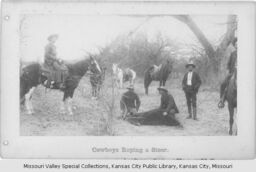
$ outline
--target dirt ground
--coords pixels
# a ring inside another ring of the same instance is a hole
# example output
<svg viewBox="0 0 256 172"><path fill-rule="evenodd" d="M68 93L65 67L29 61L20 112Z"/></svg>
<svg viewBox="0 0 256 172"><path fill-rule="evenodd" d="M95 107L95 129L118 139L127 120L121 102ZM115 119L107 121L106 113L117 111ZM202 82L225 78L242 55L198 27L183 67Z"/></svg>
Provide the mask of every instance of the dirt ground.
<svg viewBox="0 0 256 172"><path fill-rule="evenodd" d="M74 117L59 113L60 105L63 95L61 91L47 90L41 86L37 87L33 94L32 101L35 110L35 114L31 115L26 114L24 107L21 107L20 122L20 134L24 136L81 136L92 135L96 136L109 135L106 129L107 125L105 120L108 115L106 105L103 105L102 101L92 99L90 94L91 88L87 77L81 80L78 88L76 89L73 101ZM113 119L107 124L111 124L111 135L130 136L199 136L213 136L228 135L228 123L229 117L227 108L222 109L218 109L217 106L219 95L217 91L213 91L204 86L202 86L198 95L198 116L199 120L195 121L191 119L186 119L187 111L185 96L180 87L180 80L175 80L169 79L166 86L171 94L173 95L180 112L176 117L183 126L183 128L166 126L135 126L121 119L120 120L119 102L121 94L127 90L125 89L115 89L115 113ZM160 102L160 97L157 91L158 82L154 82L151 84L148 96L144 94L144 89L143 82L137 80L135 86L135 90L141 98L141 106L140 111L145 111L159 106ZM110 83L108 80L104 91L110 100L111 98L111 92Z"/></svg>

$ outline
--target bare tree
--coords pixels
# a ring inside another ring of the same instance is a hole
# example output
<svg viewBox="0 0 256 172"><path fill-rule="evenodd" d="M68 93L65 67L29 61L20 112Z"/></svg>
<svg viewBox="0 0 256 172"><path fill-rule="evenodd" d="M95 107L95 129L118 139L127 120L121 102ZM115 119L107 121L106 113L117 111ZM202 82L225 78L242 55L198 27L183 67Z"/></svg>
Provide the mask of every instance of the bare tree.
<svg viewBox="0 0 256 172"><path fill-rule="evenodd" d="M109 86L103 85L98 99L101 106L103 107L104 111L101 118L105 121L105 128L108 135L115 135L115 132L113 128L114 116L115 113L116 115L116 97L118 97L117 92L115 87L115 83L113 75L111 75L111 82Z"/></svg>
<svg viewBox="0 0 256 172"><path fill-rule="evenodd" d="M227 52L228 47L229 49L230 42L234 39L236 30L237 30L237 20L235 15L229 15L227 21L227 27L226 32L224 36L224 37L219 45L216 50L216 56L218 59L220 64L220 68L219 70L221 71L220 74L225 74L226 65L228 60L228 58L231 52ZM220 76L223 77L225 76Z"/></svg>
<svg viewBox="0 0 256 172"><path fill-rule="evenodd" d="M194 21L189 15L176 15L175 18L182 22L186 24L196 36L204 48L206 53L208 57L211 61L211 62L214 72L218 72L217 64L217 60L215 56L215 51L213 47L204 34Z"/></svg>
<svg viewBox="0 0 256 172"><path fill-rule="evenodd" d="M219 68L221 60L225 57L225 52L229 45L232 40L234 39L235 31L237 29L237 25L236 16L234 15L229 15L227 21L227 30L223 39L220 44L221 45L218 45L216 50L214 50L213 46L209 41L201 30L189 15L176 15L175 18L184 23L188 26L195 35L201 44L204 48L206 54L210 60L211 73L217 75L219 75L220 71L220 66Z"/></svg>

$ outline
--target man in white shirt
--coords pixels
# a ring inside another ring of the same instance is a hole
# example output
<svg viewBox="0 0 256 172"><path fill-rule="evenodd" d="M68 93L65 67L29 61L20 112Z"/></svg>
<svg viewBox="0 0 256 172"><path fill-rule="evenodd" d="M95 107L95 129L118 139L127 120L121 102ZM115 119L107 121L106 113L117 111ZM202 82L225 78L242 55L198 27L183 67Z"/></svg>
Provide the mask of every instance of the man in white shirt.
<svg viewBox="0 0 256 172"><path fill-rule="evenodd" d="M196 66L191 62L187 64L186 67L188 71L184 76L182 83L182 87L185 93L186 98L187 102L189 116L186 118L192 118L192 113L193 115L193 119L196 120L197 120L197 106L196 102L197 98L196 96L198 92L199 88L201 84L201 80L199 76L194 70L194 69Z"/></svg>
<svg viewBox="0 0 256 172"><path fill-rule="evenodd" d="M189 71L188 73L187 80L187 85L191 86L192 84L192 79L193 71Z"/></svg>

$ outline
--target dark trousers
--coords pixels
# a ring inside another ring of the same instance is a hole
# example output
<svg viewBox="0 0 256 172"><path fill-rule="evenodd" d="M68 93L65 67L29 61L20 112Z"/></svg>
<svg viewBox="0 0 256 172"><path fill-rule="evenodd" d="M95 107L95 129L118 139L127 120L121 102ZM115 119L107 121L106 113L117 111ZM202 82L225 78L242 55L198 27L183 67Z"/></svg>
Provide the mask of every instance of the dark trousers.
<svg viewBox="0 0 256 172"><path fill-rule="evenodd" d="M189 116L190 117L192 117L192 106L193 108L193 117L196 118L197 105L196 101L197 101L196 93L197 94L196 92L185 92L187 103L188 110Z"/></svg>
<svg viewBox="0 0 256 172"><path fill-rule="evenodd" d="M196 102L197 100L196 93L194 92L185 92L187 102L187 106L191 108L191 106L196 108L197 104Z"/></svg>

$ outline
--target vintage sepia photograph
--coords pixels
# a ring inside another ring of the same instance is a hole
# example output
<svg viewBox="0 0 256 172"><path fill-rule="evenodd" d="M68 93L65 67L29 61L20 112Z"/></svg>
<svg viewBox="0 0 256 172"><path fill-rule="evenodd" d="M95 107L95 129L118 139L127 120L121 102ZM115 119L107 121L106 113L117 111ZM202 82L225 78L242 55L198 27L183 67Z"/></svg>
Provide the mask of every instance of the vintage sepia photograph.
<svg viewBox="0 0 256 172"><path fill-rule="evenodd" d="M237 33L238 18L235 14L219 15L196 15L192 14L158 15L75 15L53 14L22 14L19 19L20 83L20 136L27 136L224 136L239 135L239 126L236 125L237 91L237 57L239 40Z"/></svg>
<svg viewBox="0 0 256 172"><path fill-rule="evenodd" d="M121 159L138 160L203 160L252 159L255 155L255 71L255 6L250 3L209 2L205 3L175 2L107 2L103 1L91 2L65 0L60 2L53 0L32 2L25 0L21 3L5 1L2 5L0 82L1 102L0 108L1 114L0 124L1 132L0 154L5 158L61 158L113 160Z"/></svg>

